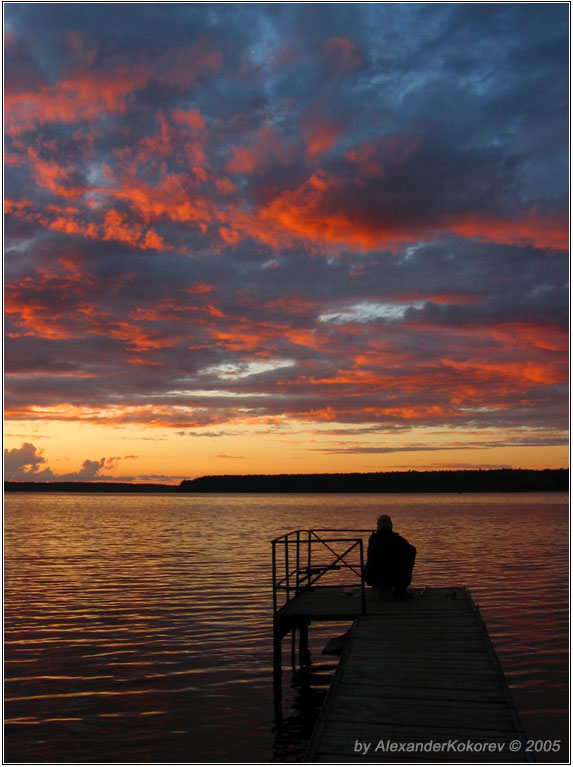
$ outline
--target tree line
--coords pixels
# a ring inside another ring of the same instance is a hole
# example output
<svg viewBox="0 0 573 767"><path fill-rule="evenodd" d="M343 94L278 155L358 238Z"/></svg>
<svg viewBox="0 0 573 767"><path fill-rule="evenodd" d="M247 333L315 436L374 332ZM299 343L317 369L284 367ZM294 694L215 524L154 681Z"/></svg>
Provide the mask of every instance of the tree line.
<svg viewBox="0 0 573 767"><path fill-rule="evenodd" d="M395 493L454 493L539 492L567 492L569 488L569 469L526 470L522 469L495 469L491 470L453 470L358 473L252 475L215 475L183 480L179 485L100 482L4 482L5 492L154 493Z"/></svg>

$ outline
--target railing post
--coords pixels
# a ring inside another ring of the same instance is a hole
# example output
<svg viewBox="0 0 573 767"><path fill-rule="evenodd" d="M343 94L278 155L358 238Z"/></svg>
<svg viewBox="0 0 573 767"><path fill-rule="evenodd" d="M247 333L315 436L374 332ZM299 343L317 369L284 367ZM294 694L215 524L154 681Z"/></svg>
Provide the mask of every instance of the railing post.
<svg viewBox="0 0 573 767"><path fill-rule="evenodd" d="M274 540L272 542L272 573L273 595L273 611L276 612L277 608L277 602L276 579L276 544Z"/></svg>
<svg viewBox="0 0 573 767"><path fill-rule="evenodd" d="M359 547L360 551L360 559L361 581L361 591L362 609L362 613L366 615L366 602L364 580L364 562L363 545L363 541L360 537L360 543Z"/></svg>
<svg viewBox="0 0 573 767"><path fill-rule="evenodd" d="M300 530L297 529L296 534L296 594L300 593L299 592L300 580Z"/></svg>
<svg viewBox="0 0 573 767"><path fill-rule="evenodd" d="M286 593L287 603L290 599L290 594L289 571L289 567L288 538L288 534L285 537L285 564L286 586Z"/></svg>
<svg viewBox="0 0 573 767"><path fill-rule="evenodd" d="M312 531L308 530L308 539L307 562L307 567L308 581L307 585L311 584L310 583L311 575L311 532Z"/></svg>

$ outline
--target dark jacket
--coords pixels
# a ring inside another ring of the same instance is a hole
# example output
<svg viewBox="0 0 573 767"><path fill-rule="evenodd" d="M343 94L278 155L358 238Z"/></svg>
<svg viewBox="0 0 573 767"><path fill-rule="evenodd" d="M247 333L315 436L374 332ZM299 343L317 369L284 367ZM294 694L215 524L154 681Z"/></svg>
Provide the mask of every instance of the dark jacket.
<svg viewBox="0 0 573 767"><path fill-rule="evenodd" d="M380 586L409 585L416 554L416 549L404 538L392 531L383 530L374 532L370 537L368 545L367 560L364 573L365 581L371 586Z"/></svg>

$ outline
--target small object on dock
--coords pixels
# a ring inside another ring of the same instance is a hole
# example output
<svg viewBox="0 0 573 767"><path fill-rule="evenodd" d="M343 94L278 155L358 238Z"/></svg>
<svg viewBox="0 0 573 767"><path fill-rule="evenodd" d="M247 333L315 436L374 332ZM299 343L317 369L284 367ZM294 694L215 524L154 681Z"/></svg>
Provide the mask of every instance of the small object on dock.
<svg viewBox="0 0 573 767"><path fill-rule="evenodd" d="M393 589L390 585L390 587L380 588L382 587L373 587L373 593L375 601L381 601L388 600L392 599L393 593Z"/></svg>
<svg viewBox="0 0 573 767"><path fill-rule="evenodd" d="M348 639L350 634L350 630L344 634L330 639L326 644L322 651L321 655L341 655L341 654Z"/></svg>

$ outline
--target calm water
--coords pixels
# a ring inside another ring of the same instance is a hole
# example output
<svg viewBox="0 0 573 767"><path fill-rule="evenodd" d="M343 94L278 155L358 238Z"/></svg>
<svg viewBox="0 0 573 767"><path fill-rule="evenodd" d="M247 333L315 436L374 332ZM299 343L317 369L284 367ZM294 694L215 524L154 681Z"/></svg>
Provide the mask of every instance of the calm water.
<svg viewBox="0 0 573 767"><path fill-rule="evenodd" d="M300 758L333 666L319 655L325 640L339 632L334 626L310 627L316 686L308 689L305 680L292 680L284 654L282 720L274 717L272 687L270 539L290 529L316 527L372 527L379 512L391 513L395 529L413 542L419 550L413 585L467 585L480 605L529 738L566 738L568 730L568 498L560 494L508 495L333 495L132 496L8 495L5 501L5 761L103 762L284 761ZM566 761L566 749L557 761Z"/></svg>

